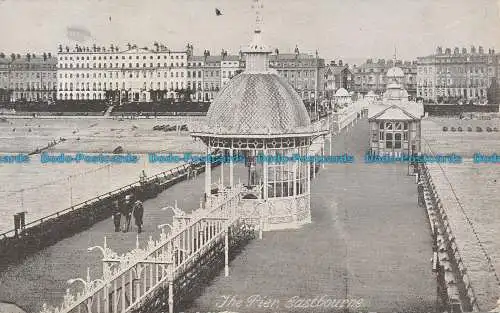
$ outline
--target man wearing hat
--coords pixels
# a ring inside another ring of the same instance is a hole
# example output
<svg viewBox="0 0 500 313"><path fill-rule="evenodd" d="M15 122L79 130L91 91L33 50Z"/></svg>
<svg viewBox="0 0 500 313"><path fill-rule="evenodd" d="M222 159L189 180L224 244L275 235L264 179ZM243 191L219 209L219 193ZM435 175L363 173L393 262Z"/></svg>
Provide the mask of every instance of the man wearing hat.
<svg viewBox="0 0 500 313"><path fill-rule="evenodd" d="M125 198L125 204L122 209L123 209L122 214L123 215L125 216L125 223L124 227L123 232L127 232L129 231L132 214L133 204L134 204L133 199L133 195L127 195Z"/></svg>
<svg viewBox="0 0 500 313"><path fill-rule="evenodd" d="M138 231L138 233L141 233L142 231L143 219L143 215L144 209L142 201L138 200L136 201L135 201L133 209L133 214Z"/></svg>
<svg viewBox="0 0 500 313"><path fill-rule="evenodd" d="M120 230L121 214L120 205L118 200L116 200L113 202L112 211L112 215L115 228L115 232L119 232Z"/></svg>

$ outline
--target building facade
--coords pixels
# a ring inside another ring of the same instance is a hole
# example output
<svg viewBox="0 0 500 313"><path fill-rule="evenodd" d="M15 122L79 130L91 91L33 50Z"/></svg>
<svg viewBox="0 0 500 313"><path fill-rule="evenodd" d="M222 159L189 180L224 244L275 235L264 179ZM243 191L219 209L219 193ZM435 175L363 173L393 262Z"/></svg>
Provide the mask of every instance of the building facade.
<svg viewBox="0 0 500 313"><path fill-rule="evenodd" d="M336 91L342 88L348 91L352 90L353 76L349 68L348 64L344 64L342 60L339 60L338 63L335 61L331 61L330 64L325 67L324 82L324 94L327 99L332 99L336 93Z"/></svg>
<svg viewBox="0 0 500 313"><path fill-rule="evenodd" d="M296 48L296 53L292 54L281 54L276 49L273 54L269 56L269 67L275 70L277 74L286 79L304 100L309 99L313 99L317 96L321 98L324 94L325 69L324 60L316 56L305 54L300 54ZM200 64L203 75L203 80L196 83L202 83L201 98L196 98L205 101L212 101L217 93L231 78L245 70L246 63L245 56L241 52L237 55L230 55L223 49L219 55L213 56L206 49L203 56L192 56L191 58Z"/></svg>
<svg viewBox="0 0 500 313"><path fill-rule="evenodd" d="M269 66L277 71L278 75L284 78L299 94L303 100L312 100L316 99L320 100L324 97L325 65L324 59L319 58L318 53L314 55L300 53L298 48L295 48L295 52L292 54L281 54L276 49L274 54L270 55Z"/></svg>
<svg viewBox="0 0 500 313"><path fill-rule="evenodd" d="M0 103L10 102L10 62L6 55L2 53L0 53Z"/></svg>
<svg viewBox="0 0 500 313"><path fill-rule="evenodd" d="M435 54L418 58L418 77L417 75L418 86L417 96L426 101L456 103L485 102L487 95L487 91L491 84L494 78L498 77L499 58L494 49L490 49L486 54L482 46L477 49L473 45L469 51L465 48L460 49L456 46L454 49L438 47Z"/></svg>
<svg viewBox="0 0 500 313"><path fill-rule="evenodd" d="M204 86L204 78L205 58L202 56L189 56L188 60L187 73L186 71L187 77L187 88L190 93L192 101L203 101L204 97L204 92L203 94Z"/></svg>
<svg viewBox="0 0 500 313"><path fill-rule="evenodd" d="M103 47L76 47L72 50L59 48L57 72L58 84L57 95L59 100L104 100L112 102L118 102L155 101L178 98L187 88L188 51L172 51L161 45L155 43L155 48L139 48L135 45L128 45L126 49L122 50L112 45L107 49Z"/></svg>
<svg viewBox="0 0 500 313"><path fill-rule="evenodd" d="M40 101L48 102L56 100L57 81L56 70L58 60L49 53L44 53L43 55L27 54L25 56L15 55L11 55L11 60L9 66L9 76L8 80L9 88L10 101L27 101L29 102Z"/></svg>
<svg viewBox="0 0 500 313"><path fill-rule="evenodd" d="M395 66L400 67L405 76L402 82L401 82L410 96L415 97L417 94L417 62L413 61L389 60L380 59L376 62L369 58L365 63L359 66L355 65L352 71L354 78L353 91L366 95L371 91L380 96L386 89L388 81L386 74L389 69Z"/></svg>
<svg viewBox="0 0 500 313"><path fill-rule="evenodd" d="M212 101L220 89L221 83L221 68L222 56L215 56L205 55L204 58L205 58L204 63L205 63L204 70L204 91L203 89L204 97L204 101Z"/></svg>
<svg viewBox="0 0 500 313"><path fill-rule="evenodd" d="M190 99L194 101L212 101L219 90L233 77L245 70L245 59L243 53L236 55L230 55L223 49L219 55L213 56L205 49L203 56L193 55L193 46L188 44L185 51L173 51L155 42L154 48L139 48L135 45L129 45L123 50L116 46L102 47L82 47L78 45L71 49L60 46L57 56L57 100L88 100L107 101L112 103L123 102L136 102L159 101L166 99ZM274 55L270 55L269 66L290 83L304 100L324 96L324 60L316 56L299 53L297 47L294 54L281 54L276 50Z"/></svg>
<svg viewBox="0 0 500 313"><path fill-rule="evenodd" d="M221 62L221 86L225 86L229 81L233 77L244 70L243 66L242 57L239 55L227 55L227 53L223 55Z"/></svg>

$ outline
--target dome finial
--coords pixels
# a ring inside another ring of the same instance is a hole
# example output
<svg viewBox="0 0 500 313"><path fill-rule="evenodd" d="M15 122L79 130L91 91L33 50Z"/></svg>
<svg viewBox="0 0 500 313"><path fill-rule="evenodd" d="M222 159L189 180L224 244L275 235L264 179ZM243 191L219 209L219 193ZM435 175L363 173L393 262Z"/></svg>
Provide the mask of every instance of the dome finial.
<svg viewBox="0 0 500 313"><path fill-rule="evenodd" d="M261 25L262 21L261 10L263 7L263 5L262 0L253 0L254 4L253 2L252 8L254 9L255 15L255 30L254 30L256 33L261 31Z"/></svg>
<svg viewBox="0 0 500 313"><path fill-rule="evenodd" d="M252 8L254 9L256 17L255 23L255 28L252 41L246 50L244 51L246 55L246 73L268 73L268 55L272 52L269 47L264 44L262 40L261 29L261 24L262 20L261 15L261 10L263 7L262 0L253 0Z"/></svg>

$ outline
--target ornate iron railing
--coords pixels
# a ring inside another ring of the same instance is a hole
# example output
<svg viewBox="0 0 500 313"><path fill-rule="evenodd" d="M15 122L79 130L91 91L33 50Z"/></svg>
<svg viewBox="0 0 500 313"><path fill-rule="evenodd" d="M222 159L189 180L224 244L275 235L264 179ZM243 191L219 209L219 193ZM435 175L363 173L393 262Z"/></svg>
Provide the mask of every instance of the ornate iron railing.
<svg viewBox="0 0 500 313"><path fill-rule="evenodd" d="M89 252L97 248L103 253L103 278L92 281L89 274L86 280L79 278L67 282L71 283L78 282L83 283L83 290L73 295L67 290L62 305L57 308L50 308L44 303L41 313L65 313L74 312L119 313L131 312L136 310L156 292L161 289L168 290L168 301L169 311L173 312L174 281L215 245L224 240L225 252L226 276L228 269L228 229L233 225L239 223L240 219L236 215L236 210L241 197L241 185L221 191L218 196L211 199L209 207L197 209L188 215L182 212L177 206L171 207L175 212L174 223L171 227L171 233L167 236L163 227L159 239L154 241L151 235L146 246L141 249L137 236L136 249L120 256L108 247L105 238L103 247L98 246L89 248Z"/></svg>

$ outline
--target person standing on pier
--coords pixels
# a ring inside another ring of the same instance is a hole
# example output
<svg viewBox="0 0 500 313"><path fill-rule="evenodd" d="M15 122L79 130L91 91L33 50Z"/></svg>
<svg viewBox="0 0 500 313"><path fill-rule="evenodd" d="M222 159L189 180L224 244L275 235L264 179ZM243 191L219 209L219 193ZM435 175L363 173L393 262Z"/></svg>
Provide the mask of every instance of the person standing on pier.
<svg viewBox="0 0 500 313"><path fill-rule="evenodd" d="M122 208L122 214L125 218L125 224L123 228L123 232L127 232L129 231L132 214L133 202L132 195L127 195L125 198L125 203Z"/></svg>
<svg viewBox="0 0 500 313"><path fill-rule="evenodd" d="M143 217L144 209L143 204L141 200L137 200L134 205L133 212L133 214L138 231L138 233L142 233Z"/></svg>
<svg viewBox="0 0 500 313"><path fill-rule="evenodd" d="M113 201L112 214L115 230L115 232L119 232L120 231L121 213L119 202L118 200Z"/></svg>
<svg viewBox="0 0 500 313"><path fill-rule="evenodd" d="M423 182L422 180L419 180L417 188L418 192L418 205L421 207L425 207L424 189Z"/></svg>

